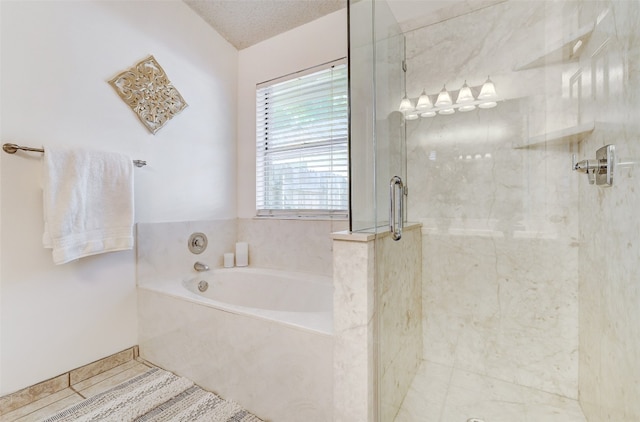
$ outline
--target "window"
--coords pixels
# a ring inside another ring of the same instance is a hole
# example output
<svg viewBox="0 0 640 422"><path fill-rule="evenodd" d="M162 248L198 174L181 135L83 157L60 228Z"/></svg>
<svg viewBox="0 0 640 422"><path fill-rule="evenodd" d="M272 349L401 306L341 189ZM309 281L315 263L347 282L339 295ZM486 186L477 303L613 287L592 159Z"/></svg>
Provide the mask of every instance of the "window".
<svg viewBox="0 0 640 422"><path fill-rule="evenodd" d="M312 69L308 72L261 84L257 88L257 117L256 192L257 214L261 216L306 217L346 217L348 210L348 103L347 68L344 60Z"/></svg>

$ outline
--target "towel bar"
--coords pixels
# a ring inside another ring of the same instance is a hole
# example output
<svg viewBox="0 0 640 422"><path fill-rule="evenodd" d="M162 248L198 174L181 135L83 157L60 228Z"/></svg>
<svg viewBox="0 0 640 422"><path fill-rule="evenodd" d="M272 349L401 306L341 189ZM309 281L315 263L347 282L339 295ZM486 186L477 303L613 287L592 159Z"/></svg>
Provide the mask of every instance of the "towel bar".
<svg viewBox="0 0 640 422"><path fill-rule="evenodd" d="M23 146L11 143L5 143L3 146L3 150L7 153L11 154L15 154L19 150L44 153L44 149L40 148L35 148ZM141 167L146 166L147 162L143 160L133 160L133 164L137 167Z"/></svg>

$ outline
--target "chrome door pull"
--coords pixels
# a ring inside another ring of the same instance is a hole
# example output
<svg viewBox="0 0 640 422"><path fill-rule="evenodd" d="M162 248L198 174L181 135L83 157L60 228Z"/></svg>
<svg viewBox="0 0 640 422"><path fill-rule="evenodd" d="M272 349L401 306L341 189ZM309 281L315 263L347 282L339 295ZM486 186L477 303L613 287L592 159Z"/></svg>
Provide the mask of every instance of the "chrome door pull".
<svg viewBox="0 0 640 422"><path fill-rule="evenodd" d="M401 178L398 176L393 176L390 181L390 204L389 225L393 240L400 240L402 236L404 207L404 185Z"/></svg>

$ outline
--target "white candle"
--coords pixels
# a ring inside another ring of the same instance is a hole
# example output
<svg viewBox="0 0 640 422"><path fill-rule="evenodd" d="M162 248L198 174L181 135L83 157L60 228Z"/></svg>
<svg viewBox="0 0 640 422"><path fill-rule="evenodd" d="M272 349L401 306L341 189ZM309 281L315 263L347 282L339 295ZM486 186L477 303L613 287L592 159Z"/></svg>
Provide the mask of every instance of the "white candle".
<svg viewBox="0 0 640 422"><path fill-rule="evenodd" d="M234 266L234 254L232 253L224 253L224 267L226 268L230 268Z"/></svg>
<svg viewBox="0 0 640 422"><path fill-rule="evenodd" d="M248 243L244 242L240 242L236 243L236 266L241 267L249 266L248 265Z"/></svg>

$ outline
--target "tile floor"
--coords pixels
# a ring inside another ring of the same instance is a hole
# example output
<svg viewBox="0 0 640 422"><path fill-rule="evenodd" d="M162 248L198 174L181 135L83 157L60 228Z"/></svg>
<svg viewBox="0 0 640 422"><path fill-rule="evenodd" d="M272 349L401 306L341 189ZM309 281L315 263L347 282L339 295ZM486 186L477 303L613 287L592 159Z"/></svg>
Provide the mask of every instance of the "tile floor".
<svg viewBox="0 0 640 422"><path fill-rule="evenodd" d="M471 418L478 418L488 422L586 422L577 401L534 389L525 387L427 361L424 360L394 422L464 422ZM95 395L148 370L152 366L140 359L127 362L100 374L74 384L70 387L0 416L0 422L31 422L38 421L84 399Z"/></svg>
<svg viewBox="0 0 640 422"><path fill-rule="evenodd" d="M76 383L72 383L70 387L19 408L0 416L0 422L29 422L38 421L59 411L69 406L107 390L115 386L148 370L152 366L140 360L131 360L127 362L99 374Z"/></svg>
<svg viewBox="0 0 640 422"><path fill-rule="evenodd" d="M577 401L553 394L480 375L427 361L423 361L406 396L395 422L465 422L471 418L477 418L487 422L587 422Z"/></svg>

